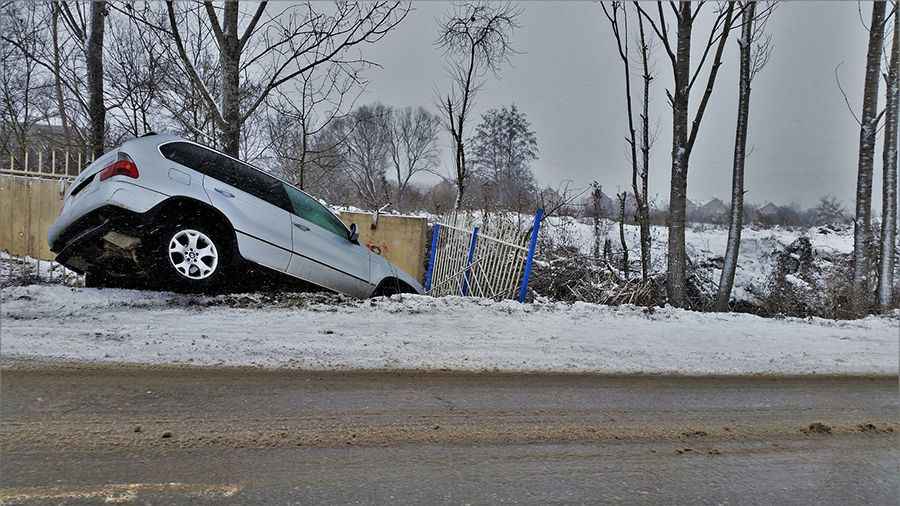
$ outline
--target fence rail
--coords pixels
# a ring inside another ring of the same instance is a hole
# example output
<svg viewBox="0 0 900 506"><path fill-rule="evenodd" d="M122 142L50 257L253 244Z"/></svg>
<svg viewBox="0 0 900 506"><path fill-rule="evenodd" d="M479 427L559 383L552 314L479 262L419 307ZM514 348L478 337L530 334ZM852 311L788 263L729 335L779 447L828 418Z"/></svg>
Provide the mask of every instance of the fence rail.
<svg viewBox="0 0 900 506"><path fill-rule="evenodd" d="M519 223L502 215L489 216L466 213L453 214L437 221L434 225L425 288L428 293L435 296L454 295L486 297L498 299L517 298L524 302L540 224L543 211L539 209L529 230L522 230Z"/></svg>
<svg viewBox="0 0 900 506"><path fill-rule="evenodd" d="M38 149L28 148L6 153L3 165L0 169L0 173L13 175L50 178L74 178L90 163L94 160L91 149L84 147L82 148Z"/></svg>

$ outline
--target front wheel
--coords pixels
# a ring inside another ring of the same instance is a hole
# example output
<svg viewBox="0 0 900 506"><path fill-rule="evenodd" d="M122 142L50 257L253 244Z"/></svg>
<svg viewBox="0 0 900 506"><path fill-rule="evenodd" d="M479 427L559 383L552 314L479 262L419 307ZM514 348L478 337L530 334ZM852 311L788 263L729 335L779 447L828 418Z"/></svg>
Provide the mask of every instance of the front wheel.
<svg viewBox="0 0 900 506"><path fill-rule="evenodd" d="M163 231L160 235L160 242L157 254L157 269L165 283L172 285L168 289L195 291L205 291L220 286L225 276L225 271L230 263L231 245L224 233L205 226L193 225L179 225Z"/></svg>

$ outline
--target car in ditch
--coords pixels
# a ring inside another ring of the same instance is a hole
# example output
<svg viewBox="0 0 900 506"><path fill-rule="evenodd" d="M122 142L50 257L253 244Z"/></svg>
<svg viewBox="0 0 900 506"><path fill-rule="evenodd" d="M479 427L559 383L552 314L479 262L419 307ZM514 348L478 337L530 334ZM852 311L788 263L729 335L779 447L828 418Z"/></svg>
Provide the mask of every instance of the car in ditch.
<svg viewBox="0 0 900 506"><path fill-rule="evenodd" d="M331 210L310 195L283 180L212 148L172 135L150 134L128 141L93 161L68 187L60 215L49 229L48 240L58 262L77 272L85 274L88 286L132 286L137 279L151 282L151 286L184 291L202 291L225 287L253 272L274 273L355 297L424 292L417 280L359 243L356 225L346 226Z"/></svg>

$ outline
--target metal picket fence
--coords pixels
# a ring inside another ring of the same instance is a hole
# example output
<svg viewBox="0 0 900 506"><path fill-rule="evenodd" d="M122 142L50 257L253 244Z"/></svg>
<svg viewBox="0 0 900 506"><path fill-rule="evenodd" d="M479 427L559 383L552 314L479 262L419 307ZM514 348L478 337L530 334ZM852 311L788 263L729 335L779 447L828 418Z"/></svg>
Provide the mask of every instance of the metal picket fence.
<svg viewBox="0 0 900 506"><path fill-rule="evenodd" d="M12 175L48 178L70 179L75 177L90 163L94 160L92 150L88 147L75 147L73 148L28 148L18 149L5 155L4 163L0 167L0 173Z"/></svg>
<svg viewBox="0 0 900 506"><path fill-rule="evenodd" d="M504 215L479 215L472 213L455 213L439 220L434 225L425 282L426 292L434 296L455 295L485 297L497 299L517 298L521 302L525 301L543 210L538 209L530 228L523 231L517 222Z"/></svg>

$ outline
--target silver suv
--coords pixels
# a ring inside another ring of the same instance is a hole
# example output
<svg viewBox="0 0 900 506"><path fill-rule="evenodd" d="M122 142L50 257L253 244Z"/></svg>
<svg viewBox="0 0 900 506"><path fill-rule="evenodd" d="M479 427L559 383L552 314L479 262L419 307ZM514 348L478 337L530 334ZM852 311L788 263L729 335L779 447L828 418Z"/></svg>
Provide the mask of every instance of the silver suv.
<svg viewBox="0 0 900 506"><path fill-rule="evenodd" d="M421 285L413 278L358 242L355 223L348 227L316 199L280 179L220 152L175 136L150 134L127 142L94 161L71 183L60 215L49 230L48 241L59 262L76 271L85 273L88 285L120 286L140 277L164 288L193 290L226 287L252 273L281 273L327 289L358 297L406 292L423 293Z"/></svg>

